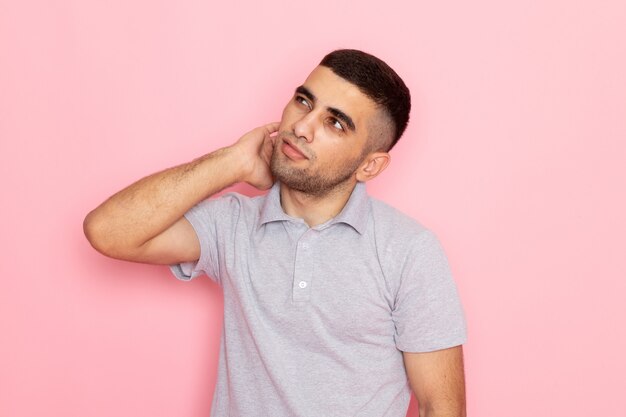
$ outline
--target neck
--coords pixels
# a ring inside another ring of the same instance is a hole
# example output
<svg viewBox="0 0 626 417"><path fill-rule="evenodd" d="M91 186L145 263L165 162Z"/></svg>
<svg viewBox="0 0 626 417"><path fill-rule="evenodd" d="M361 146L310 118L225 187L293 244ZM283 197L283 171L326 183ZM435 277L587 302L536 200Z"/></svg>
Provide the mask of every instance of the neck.
<svg viewBox="0 0 626 417"><path fill-rule="evenodd" d="M312 195L291 189L282 183L280 185L281 205L286 214L298 218L302 218L310 228L326 222L339 214L348 201L352 192L356 185L356 181L340 185L334 188L324 195Z"/></svg>

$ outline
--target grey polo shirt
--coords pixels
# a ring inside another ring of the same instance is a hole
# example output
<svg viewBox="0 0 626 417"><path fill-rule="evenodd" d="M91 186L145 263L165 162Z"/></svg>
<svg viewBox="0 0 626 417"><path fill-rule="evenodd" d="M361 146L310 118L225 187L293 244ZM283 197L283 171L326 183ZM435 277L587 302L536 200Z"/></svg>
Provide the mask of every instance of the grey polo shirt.
<svg viewBox="0 0 626 417"><path fill-rule="evenodd" d="M211 417L349 417L405 417L410 397L410 390L401 352L427 352L464 344L466 337L464 316L445 255L436 237L415 221L384 203L369 197L363 183L358 183L341 213L324 224L311 228L301 219L291 217L282 210L278 183L264 196L251 198L235 193L202 202L185 214L199 237L201 252L198 262L173 265L172 270L179 279L187 280L206 273L222 287L224 296L224 316L217 381L211 411Z"/></svg>

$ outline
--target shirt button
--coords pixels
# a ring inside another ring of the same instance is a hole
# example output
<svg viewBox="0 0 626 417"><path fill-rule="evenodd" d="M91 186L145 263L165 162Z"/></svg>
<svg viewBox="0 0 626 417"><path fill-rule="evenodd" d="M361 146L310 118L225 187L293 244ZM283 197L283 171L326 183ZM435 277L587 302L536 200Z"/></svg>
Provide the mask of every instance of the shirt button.
<svg viewBox="0 0 626 417"><path fill-rule="evenodd" d="M308 283L304 281L300 281L299 283L299 287L303 289L306 288L307 284Z"/></svg>

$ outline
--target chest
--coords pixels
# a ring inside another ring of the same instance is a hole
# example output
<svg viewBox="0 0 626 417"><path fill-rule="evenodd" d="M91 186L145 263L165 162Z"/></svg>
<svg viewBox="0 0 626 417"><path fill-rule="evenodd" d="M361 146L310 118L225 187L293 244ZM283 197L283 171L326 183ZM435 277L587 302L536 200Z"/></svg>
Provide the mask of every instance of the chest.
<svg viewBox="0 0 626 417"><path fill-rule="evenodd" d="M277 223L257 234L252 234L227 250L223 259L224 263L223 274L225 305L230 299L241 314L269 324L273 328L283 328L291 334L303 333L301 337L353 339L368 341L375 337L387 336L393 332L393 324L391 320L392 292L380 264L374 241L343 225L319 231L314 229L300 230L290 229L283 224Z"/></svg>

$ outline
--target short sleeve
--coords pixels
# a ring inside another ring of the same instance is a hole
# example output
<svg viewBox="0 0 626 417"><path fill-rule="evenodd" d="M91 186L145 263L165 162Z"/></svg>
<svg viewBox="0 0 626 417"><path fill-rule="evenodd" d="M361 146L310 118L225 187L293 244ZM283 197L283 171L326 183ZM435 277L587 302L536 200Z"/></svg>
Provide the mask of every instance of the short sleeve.
<svg viewBox="0 0 626 417"><path fill-rule="evenodd" d="M466 322L456 286L452 278L447 258L436 236L428 230L423 230L416 237L407 254L401 273L400 282L392 314L396 329L395 340L397 349L408 352L430 352L460 345L466 342Z"/></svg>
<svg viewBox="0 0 626 417"><path fill-rule="evenodd" d="M240 205L238 200L234 194L228 194L219 198L206 200L200 203L185 213L185 218L191 223L200 243L200 256L197 262L186 262L170 265L170 269L176 278L187 281L205 274L221 285L221 259L223 259L223 249L232 233L238 218Z"/></svg>

